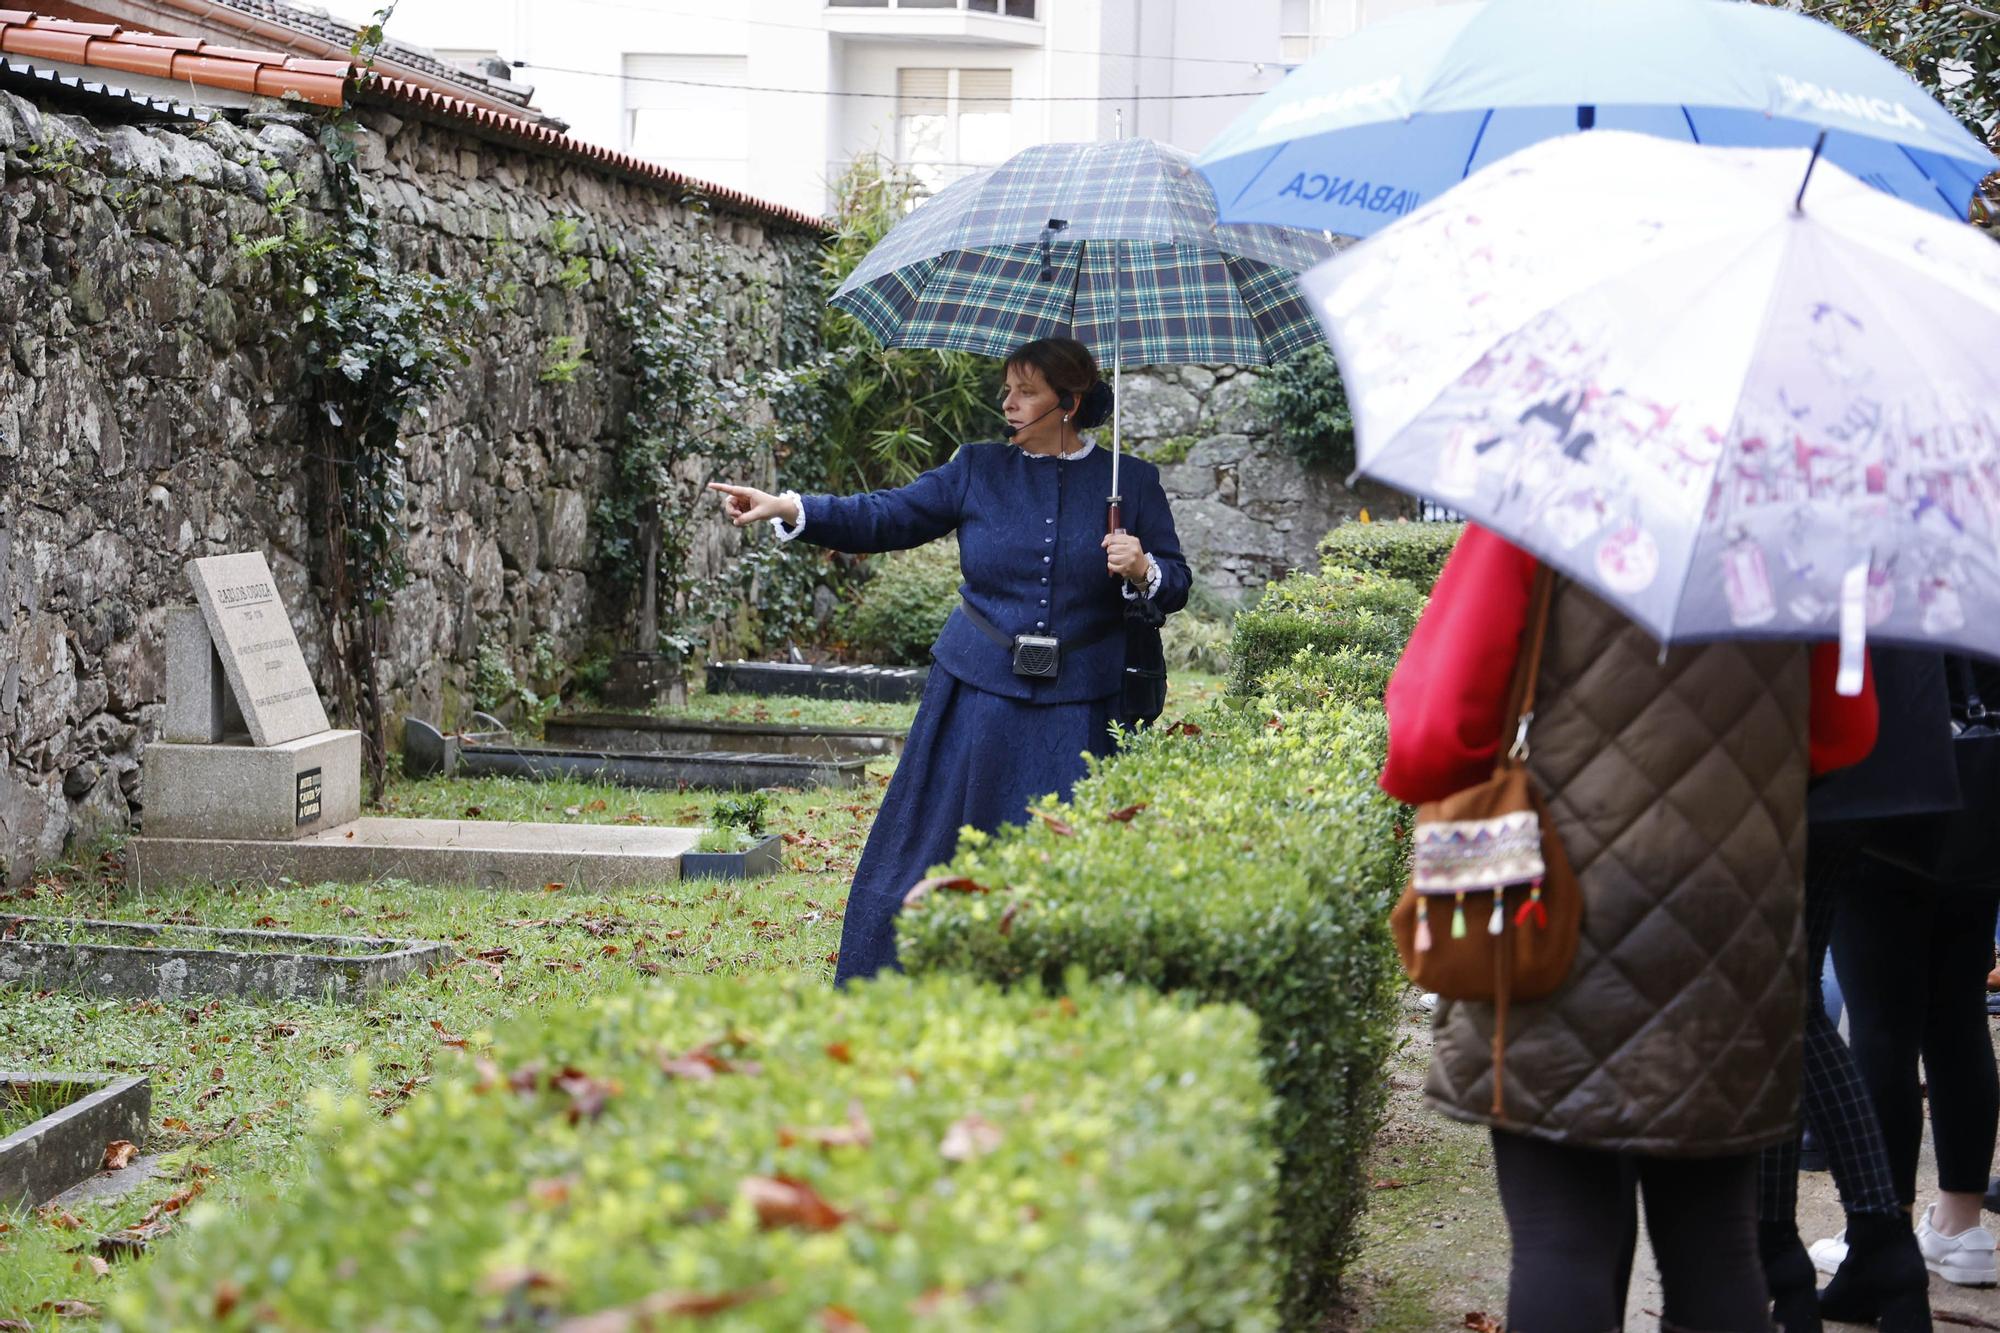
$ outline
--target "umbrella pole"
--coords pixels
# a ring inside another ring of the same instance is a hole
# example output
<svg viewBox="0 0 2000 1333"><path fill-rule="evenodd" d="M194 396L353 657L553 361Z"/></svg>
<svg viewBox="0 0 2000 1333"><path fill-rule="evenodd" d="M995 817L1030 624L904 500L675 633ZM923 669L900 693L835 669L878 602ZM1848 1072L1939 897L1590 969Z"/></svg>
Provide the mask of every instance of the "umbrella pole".
<svg viewBox="0 0 2000 1333"><path fill-rule="evenodd" d="M1112 253L1114 272L1113 369L1113 453L1111 493L1108 498L1107 531L1113 534L1123 532L1122 501L1119 478L1122 449L1122 396L1120 392L1120 373L1122 369L1122 254L1124 242L1120 239L1112 242ZM1124 139L1123 107L1114 109L1117 140Z"/></svg>
<svg viewBox="0 0 2000 1333"><path fill-rule="evenodd" d="M1113 242L1114 282L1113 413L1113 455L1111 491L1108 501L1107 529L1112 533L1122 532L1122 497L1119 480L1122 451L1122 395L1120 389L1120 374L1122 367L1122 267L1120 263L1123 241Z"/></svg>

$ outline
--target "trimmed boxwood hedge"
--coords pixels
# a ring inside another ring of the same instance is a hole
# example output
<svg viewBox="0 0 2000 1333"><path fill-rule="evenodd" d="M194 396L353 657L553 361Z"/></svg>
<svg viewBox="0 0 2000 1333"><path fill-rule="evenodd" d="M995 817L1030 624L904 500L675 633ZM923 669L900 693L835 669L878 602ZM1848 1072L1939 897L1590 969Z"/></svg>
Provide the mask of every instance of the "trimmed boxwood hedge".
<svg viewBox="0 0 2000 1333"><path fill-rule="evenodd" d="M965 834L946 883L905 909L898 929L902 958L911 972L967 971L1002 982L1058 983L1071 968L1250 1006L1262 1019L1264 1074L1281 1103L1274 1129L1280 1156L1278 1240L1286 1260L1285 1326L1312 1327L1330 1306L1365 1197L1364 1162L1382 1110L1384 1066L1392 1046L1397 973L1387 927L1387 910L1403 877L1402 814L1374 785L1386 746L1386 724L1378 706L1341 704L1289 707L1267 697L1252 707L1211 706L1182 726L1150 730L1092 770L1067 803L1044 802L1026 827Z"/></svg>
<svg viewBox="0 0 2000 1333"><path fill-rule="evenodd" d="M1436 582L1444 564L1464 529L1463 523L1415 523L1406 521L1391 523L1346 522L1330 531L1321 541L1318 548L1324 564L1384 574L1412 584L1427 595Z"/></svg>
<svg viewBox="0 0 2000 1333"><path fill-rule="evenodd" d="M631 1329L680 1326L682 1316L720 1330L948 1328L1047 1330L1270 1329L1273 1325L1271 1098L1259 1077L1257 1022L1240 1007L1194 1004L1074 976L1057 999L1026 987L1009 994L967 978L887 979L838 993L795 978L714 979L614 994L580 1011L512 1028L385 1123L361 1096L331 1108L302 1188L264 1208L194 1211L190 1231L113 1311L122 1328Z"/></svg>
<svg viewBox="0 0 2000 1333"><path fill-rule="evenodd" d="M1268 586L1258 606L1237 616L1231 647L1230 693L1243 698L1257 694L1267 674L1292 662L1300 651L1308 648L1331 652L1343 648L1378 658L1392 667L1407 641L1426 600L1425 594L1407 581L1381 574L1331 566L1314 573L1299 573Z"/></svg>

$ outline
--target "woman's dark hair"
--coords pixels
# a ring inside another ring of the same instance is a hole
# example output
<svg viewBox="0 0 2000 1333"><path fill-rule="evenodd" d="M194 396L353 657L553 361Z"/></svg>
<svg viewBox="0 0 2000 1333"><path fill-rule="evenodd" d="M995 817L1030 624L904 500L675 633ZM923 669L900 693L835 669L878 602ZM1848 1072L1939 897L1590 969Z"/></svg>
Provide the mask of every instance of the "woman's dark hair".
<svg viewBox="0 0 2000 1333"><path fill-rule="evenodd" d="M1035 369L1058 394L1068 394L1075 405L1072 409L1074 425L1079 429L1091 429L1104 423L1111 415L1113 400L1111 388L1101 379L1095 357L1083 343L1070 338L1052 337L1031 341L1017 348L1003 363L1007 369Z"/></svg>

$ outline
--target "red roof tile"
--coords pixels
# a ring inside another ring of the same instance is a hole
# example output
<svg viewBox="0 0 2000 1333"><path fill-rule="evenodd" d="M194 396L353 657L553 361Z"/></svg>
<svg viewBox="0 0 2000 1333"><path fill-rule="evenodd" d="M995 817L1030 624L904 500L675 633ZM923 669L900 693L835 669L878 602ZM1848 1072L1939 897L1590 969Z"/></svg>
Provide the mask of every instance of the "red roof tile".
<svg viewBox="0 0 2000 1333"><path fill-rule="evenodd" d="M83 23L0 7L0 52L161 78L277 98L289 97L328 107L344 106L357 71L349 61L300 58L276 51L215 44L196 38L123 30L112 24ZM681 189L693 189L736 208L817 230L826 227L823 218L690 177L637 157L574 138L531 119L503 112L407 79L370 73L357 84L370 95L420 108L436 117L533 148L595 163L613 171Z"/></svg>
<svg viewBox="0 0 2000 1333"><path fill-rule="evenodd" d="M291 97L321 106L342 107L352 67L346 62L300 60L280 52L210 44L199 39L125 31L112 24L85 23L0 8L0 53L102 68L275 97Z"/></svg>

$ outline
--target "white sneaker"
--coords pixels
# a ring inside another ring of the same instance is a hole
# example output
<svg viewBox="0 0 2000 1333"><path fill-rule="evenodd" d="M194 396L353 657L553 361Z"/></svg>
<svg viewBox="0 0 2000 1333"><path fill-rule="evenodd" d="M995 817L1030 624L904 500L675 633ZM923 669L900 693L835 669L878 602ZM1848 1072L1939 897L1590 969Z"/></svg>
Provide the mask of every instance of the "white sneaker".
<svg viewBox="0 0 2000 1333"><path fill-rule="evenodd" d="M1830 1275L1834 1274L1847 1257L1848 1248L1845 1229L1834 1236L1816 1241L1808 1248L1809 1256L1819 1272Z"/></svg>
<svg viewBox="0 0 2000 1333"><path fill-rule="evenodd" d="M1996 1264L1996 1244L1994 1236L1984 1226L1975 1226L1953 1236L1947 1236L1935 1229L1932 1223L1935 1204L1926 1209L1916 1229L1918 1245L1930 1271L1952 1283L1963 1286L1991 1287L2000 1284L2000 1264Z"/></svg>

